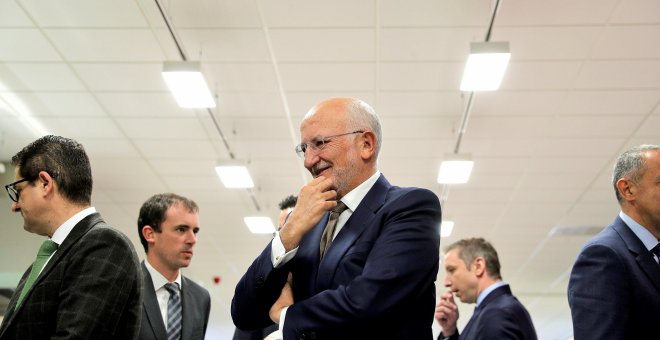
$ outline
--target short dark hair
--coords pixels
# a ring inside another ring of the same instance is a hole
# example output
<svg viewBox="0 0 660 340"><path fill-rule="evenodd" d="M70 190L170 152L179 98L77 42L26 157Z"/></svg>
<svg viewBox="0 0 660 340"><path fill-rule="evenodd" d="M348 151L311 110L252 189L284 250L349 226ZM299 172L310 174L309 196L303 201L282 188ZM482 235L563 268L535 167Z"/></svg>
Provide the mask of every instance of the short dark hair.
<svg viewBox="0 0 660 340"><path fill-rule="evenodd" d="M93 183L89 159L82 145L75 140L59 136L47 135L32 142L12 157L12 164L19 168L19 174L26 179L33 180L37 178L40 171L45 171L52 177L58 185L61 195L68 200L76 204L90 205Z"/></svg>
<svg viewBox="0 0 660 340"><path fill-rule="evenodd" d="M295 206L297 202L297 197L293 195L286 196L278 205L281 211L282 210L295 207Z"/></svg>
<svg viewBox="0 0 660 340"><path fill-rule="evenodd" d="M197 213L199 210L198 205L192 200L182 196L172 193L160 193L152 196L144 202L140 210L137 223L138 229L138 233L141 243L147 253L148 251L148 244L142 233L143 228L148 225L152 227L157 232L161 233L161 225L165 218L166 211L172 206L177 204L181 204L192 213Z"/></svg>
<svg viewBox="0 0 660 340"><path fill-rule="evenodd" d="M617 200L621 204L623 199L618 189L617 185L618 179L625 178L633 182L638 182L643 176L646 170L646 162L645 155L647 151L660 151L660 145L644 144L632 148L622 153L618 158L615 165L613 173L612 182Z"/></svg>
<svg viewBox="0 0 660 340"><path fill-rule="evenodd" d="M497 253L491 243L482 238L469 238L460 240L451 244L445 248L445 254L454 249L458 249L458 255L463 261L468 268L476 257L483 257L485 260L487 273L494 279L501 279L500 268L500 264Z"/></svg>

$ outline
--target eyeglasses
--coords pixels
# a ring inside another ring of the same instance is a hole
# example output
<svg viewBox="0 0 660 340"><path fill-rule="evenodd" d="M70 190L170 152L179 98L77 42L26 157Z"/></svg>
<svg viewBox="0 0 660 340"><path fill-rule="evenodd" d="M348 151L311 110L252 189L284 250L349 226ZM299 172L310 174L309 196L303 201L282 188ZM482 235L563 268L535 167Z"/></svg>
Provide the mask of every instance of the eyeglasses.
<svg viewBox="0 0 660 340"><path fill-rule="evenodd" d="M18 202L20 194L20 191L16 189L15 185L23 182L30 181L34 180L34 178L24 178L22 179L4 186L11 200L15 202Z"/></svg>
<svg viewBox="0 0 660 340"><path fill-rule="evenodd" d="M358 130L354 131L345 133L322 137L317 139L314 139L307 143L301 143L295 147L295 151L300 158L304 158L306 152L308 148L315 151L318 151L324 148L327 143L331 142L332 138L344 136L348 135L353 134L363 133L363 130Z"/></svg>

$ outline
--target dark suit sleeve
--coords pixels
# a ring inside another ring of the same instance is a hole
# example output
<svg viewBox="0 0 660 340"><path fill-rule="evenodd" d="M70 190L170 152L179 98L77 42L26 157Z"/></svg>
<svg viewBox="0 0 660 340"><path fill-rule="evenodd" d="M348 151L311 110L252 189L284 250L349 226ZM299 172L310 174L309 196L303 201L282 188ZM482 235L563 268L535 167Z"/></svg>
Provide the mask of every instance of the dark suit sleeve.
<svg viewBox="0 0 660 340"><path fill-rule="evenodd" d="M122 334L128 336L136 336L139 325L140 316L141 277L136 254L129 240L122 234L110 228L94 228L85 235L66 257L67 265L61 284L60 299L55 334L51 339L93 339L107 337L107 334Z"/></svg>
<svg viewBox="0 0 660 340"><path fill-rule="evenodd" d="M376 320L382 320L395 313L400 312L418 301L422 293L428 290L428 283L432 285L437 275L439 255L439 238L440 206L437 196L426 189L415 189L387 203L382 209L379 222L371 225L366 223L365 228L380 228L380 233L374 242L361 274L354 277L348 284L339 286L335 289L325 290L303 301L297 302L288 308L284 325L284 339L294 339L300 330L314 329L335 338L351 337L351 327L357 327L357 324L368 325ZM433 320L430 312L429 323Z"/></svg>
<svg viewBox="0 0 660 340"><path fill-rule="evenodd" d="M623 261L615 250L607 246L599 244L592 244L585 247L578 257L572 271L568 288L568 299L573 321L574 339L624 339L626 334L631 334L624 326L629 325L629 316L630 287L627 282L627 273Z"/></svg>
<svg viewBox="0 0 660 340"><path fill-rule="evenodd" d="M269 244L248 269L246 273L240 280L236 287L234 296L232 300L231 313L234 324L239 328L243 330L254 330L265 327L273 323L269 316L270 308L279 296L288 276L289 270L289 263L279 268L275 269L272 264L271 255L271 245Z"/></svg>

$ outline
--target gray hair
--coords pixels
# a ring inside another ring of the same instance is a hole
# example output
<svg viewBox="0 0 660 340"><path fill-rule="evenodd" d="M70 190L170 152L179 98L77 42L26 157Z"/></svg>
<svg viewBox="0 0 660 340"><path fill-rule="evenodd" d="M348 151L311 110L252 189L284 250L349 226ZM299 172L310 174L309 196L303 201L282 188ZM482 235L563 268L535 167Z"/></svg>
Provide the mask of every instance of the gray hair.
<svg viewBox="0 0 660 340"><path fill-rule="evenodd" d="M639 181L646 171L646 165L645 154L649 151L660 151L660 146L651 144L643 144L630 149L621 154L618 158L615 165L612 178L612 182L617 200L620 204L623 202L623 198L620 193L617 187L617 183L619 179L624 178L636 183Z"/></svg>
<svg viewBox="0 0 660 340"><path fill-rule="evenodd" d="M467 239L462 239L451 244L445 248L445 253L447 253L454 249L458 249L458 256L465 264L468 269L476 257L483 257L486 265L486 270L490 277L494 279L501 279L500 268L501 268L498 255L491 243L482 238L469 238Z"/></svg>
<svg viewBox="0 0 660 340"><path fill-rule="evenodd" d="M353 99L347 104L346 108L348 120L347 125L349 130L353 131L367 128L373 132L376 136L375 155L377 159L382 143L382 132L380 120L374 109L367 103L359 99Z"/></svg>

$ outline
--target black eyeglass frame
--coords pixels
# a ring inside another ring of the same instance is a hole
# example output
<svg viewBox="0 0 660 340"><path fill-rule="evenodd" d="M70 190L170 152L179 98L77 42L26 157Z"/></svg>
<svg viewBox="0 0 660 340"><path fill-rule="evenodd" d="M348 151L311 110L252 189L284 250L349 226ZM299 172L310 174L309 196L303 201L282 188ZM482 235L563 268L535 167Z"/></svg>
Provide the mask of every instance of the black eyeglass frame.
<svg viewBox="0 0 660 340"><path fill-rule="evenodd" d="M32 181L37 178L24 178L22 179L9 184L5 185L5 188L10 198L13 202L18 202L20 195L19 191L15 188L15 185L24 182L28 182Z"/></svg>
<svg viewBox="0 0 660 340"><path fill-rule="evenodd" d="M357 130L349 132L334 135L326 136L322 136L320 139L312 140L313 144L306 143L302 143L296 146L295 149L296 154L301 158L304 158L307 148L309 147L315 150L322 150L325 146L325 144L330 142L332 138L334 138L353 134L364 133L366 130Z"/></svg>

